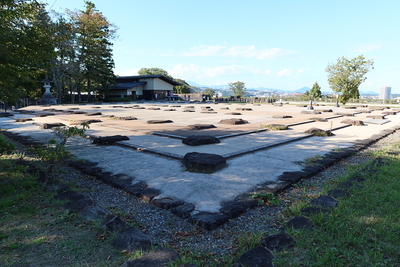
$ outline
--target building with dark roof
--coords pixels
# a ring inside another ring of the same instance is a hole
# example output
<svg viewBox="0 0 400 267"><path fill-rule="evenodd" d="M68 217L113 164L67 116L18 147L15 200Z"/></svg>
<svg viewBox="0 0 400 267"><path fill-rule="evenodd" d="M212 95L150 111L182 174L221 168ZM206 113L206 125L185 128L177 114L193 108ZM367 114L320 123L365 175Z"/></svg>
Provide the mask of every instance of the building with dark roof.
<svg viewBox="0 0 400 267"><path fill-rule="evenodd" d="M181 84L169 78L162 75L142 75L140 76L124 76L116 77L116 82L113 86L108 89L98 89L98 92L102 98L106 100L114 98L129 98L133 100L143 100L166 99L167 96L173 96L173 87Z"/></svg>

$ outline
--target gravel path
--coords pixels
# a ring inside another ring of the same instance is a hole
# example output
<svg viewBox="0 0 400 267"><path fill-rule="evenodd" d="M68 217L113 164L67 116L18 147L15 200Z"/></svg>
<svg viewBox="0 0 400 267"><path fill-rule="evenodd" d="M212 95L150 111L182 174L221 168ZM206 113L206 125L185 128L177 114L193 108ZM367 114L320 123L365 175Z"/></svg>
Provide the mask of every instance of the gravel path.
<svg viewBox="0 0 400 267"><path fill-rule="evenodd" d="M218 260L225 256L234 255L238 247L238 238L250 233L261 233L265 235L278 233L280 226L289 219L288 214L284 209L297 200L309 200L319 196L323 187L328 184L335 178L345 173L348 167L369 161L369 153L399 140L400 132L398 131L375 143L358 154L346 159L315 176L299 183L297 187L293 187L280 194L279 198L283 201L281 205L274 207L262 206L248 211L240 217L231 220L216 230L208 231L190 224L185 220L178 218L169 211L155 207L123 191L114 188L92 177L83 175L77 171L71 170L65 178L68 183L73 184L75 190L86 195L96 201L98 205L108 209L125 220L153 237L155 242L163 246L171 246L179 252L184 250L197 251L214 256Z"/></svg>

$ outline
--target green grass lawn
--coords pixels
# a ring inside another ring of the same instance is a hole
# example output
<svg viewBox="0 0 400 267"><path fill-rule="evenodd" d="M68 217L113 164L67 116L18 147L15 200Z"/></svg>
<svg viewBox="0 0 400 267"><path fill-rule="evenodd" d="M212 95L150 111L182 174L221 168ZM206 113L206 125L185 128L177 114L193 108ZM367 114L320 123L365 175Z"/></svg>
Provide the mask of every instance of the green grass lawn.
<svg viewBox="0 0 400 267"><path fill-rule="evenodd" d="M98 222L90 222L75 214L68 213L60 208L62 203L53 199L54 192L47 192L42 184L36 182L36 177L26 173L26 164L21 164L21 154L13 152L0 155L0 266L103 266L119 266L131 256L112 249L110 243L113 237L110 233L98 227ZM0 135L0 147L4 142L4 137ZM30 159L24 156L25 161Z"/></svg>
<svg viewBox="0 0 400 267"><path fill-rule="evenodd" d="M296 241L295 249L276 253L275 266L400 266L400 156L386 153L391 150L399 151L400 143L376 153L373 157L380 157L386 163L382 166L358 166L349 172L345 177L341 177L338 182L356 174L366 179L361 183L362 188L355 186L350 189L352 196L339 199L339 205L328 215L315 215L309 218L315 223L314 229L297 231L288 229L289 233Z"/></svg>

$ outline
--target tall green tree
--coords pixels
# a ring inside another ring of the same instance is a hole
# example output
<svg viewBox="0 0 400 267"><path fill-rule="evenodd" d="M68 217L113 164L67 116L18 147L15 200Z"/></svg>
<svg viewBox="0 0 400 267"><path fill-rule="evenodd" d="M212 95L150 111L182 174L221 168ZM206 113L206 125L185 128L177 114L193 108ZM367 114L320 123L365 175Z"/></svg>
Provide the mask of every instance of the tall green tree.
<svg viewBox="0 0 400 267"><path fill-rule="evenodd" d="M241 96L241 97L245 96L246 92L246 90L245 83L244 83L240 81L236 81L238 82L228 83L228 85L230 90L232 90L235 96Z"/></svg>
<svg viewBox="0 0 400 267"><path fill-rule="evenodd" d="M0 94L3 101L7 101L11 102L30 95L35 96L40 95L40 85L39 81L44 78L54 51L52 44L52 30L50 26L50 19L45 9L45 5L34 1L12 0L1 0L0 5Z"/></svg>
<svg viewBox="0 0 400 267"><path fill-rule="evenodd" d="M317 82L316 81L310 90L309 94L313 95L314 98L321 98L322 96L321 88Z"/></svg>
<svg viewBox="0 0 400 267"><path fill-rule="evenodd" d="M95 4L89 1L85 1L85 10L70 13L73 22L76 28L77 38L76 37L77 47L77 56L79 63L79 67L81 76L79 77L82 85L88 93L88 101L91 101L91 93L93 89L99 86L106 88L110 86L110 84L115 83L115 76L113 70L114 65L112 45L111 40L116 37L116 27L110 23L103 14L96 9ZM80 92L78 89L78 98Z"/></svg>
<svg viewBox="0 0 400 267"><path fill-rule="evenodd" d="M203 90L203 94L208 95L210 95L211 99L215 94L215 91L211 88L207 88Z"/></svg>
<svg viewBox="0 0 400 267"><path fill-rule="evenodd" d="M351 99L359 99L359 89L360 84L366 80L365 76L373 65L373 60L367 60L361 55L352 59L347 59L346 57L342 57L337 60L337 63L328 65L325 71L328 73L328 82L331 88L334 92L341 93L339 100L343 104L347 103Z"/></svg>
<svg viewBox="0 0 400 267"><path fill-rule="evenodd" d="M173 87L174 93L179 94L186 94L191 93L190 85L184 80L182 79L174 79L175 81L180 83L182 85L175 86Z"/></svg>
<svg viewBox="0 0 400 267"><path fill-rule="evenodd" d="M67 95L66 88L67 88L66 84L70 84L70 87L75 88L79 79L74 78L79 76L79 66L77 56L76 34L76 30L72 22L67 20L62 14L55 14L54 23L55 32L54 35L53 40L55 48L55 54L52 60L52 67L50 72L50 76L53 82L53 86L56 88L58 100L58 104L63 102L63 96ZM71 94L75 90L70 90Z"/></svg>
<svg viewBox="0 0 400 267"><path fill-rule="evenodd" d="M170 79L174 80L174 78L165 70L164 69L155 67L156 68L141 68L138 72L139 75L162 75Z"/></svg>

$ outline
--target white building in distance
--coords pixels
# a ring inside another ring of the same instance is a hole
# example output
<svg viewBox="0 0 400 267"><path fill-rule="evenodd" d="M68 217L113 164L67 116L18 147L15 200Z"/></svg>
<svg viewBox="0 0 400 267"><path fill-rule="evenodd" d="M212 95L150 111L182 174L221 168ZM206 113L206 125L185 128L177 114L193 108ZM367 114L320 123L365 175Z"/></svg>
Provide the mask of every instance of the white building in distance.
<svg viewBox="0 0 400 267"><path fill-rule="evenodd" d="M391 87L387 86L382 86L380 89L379 99L390 99L391 97Z"/></svg>

